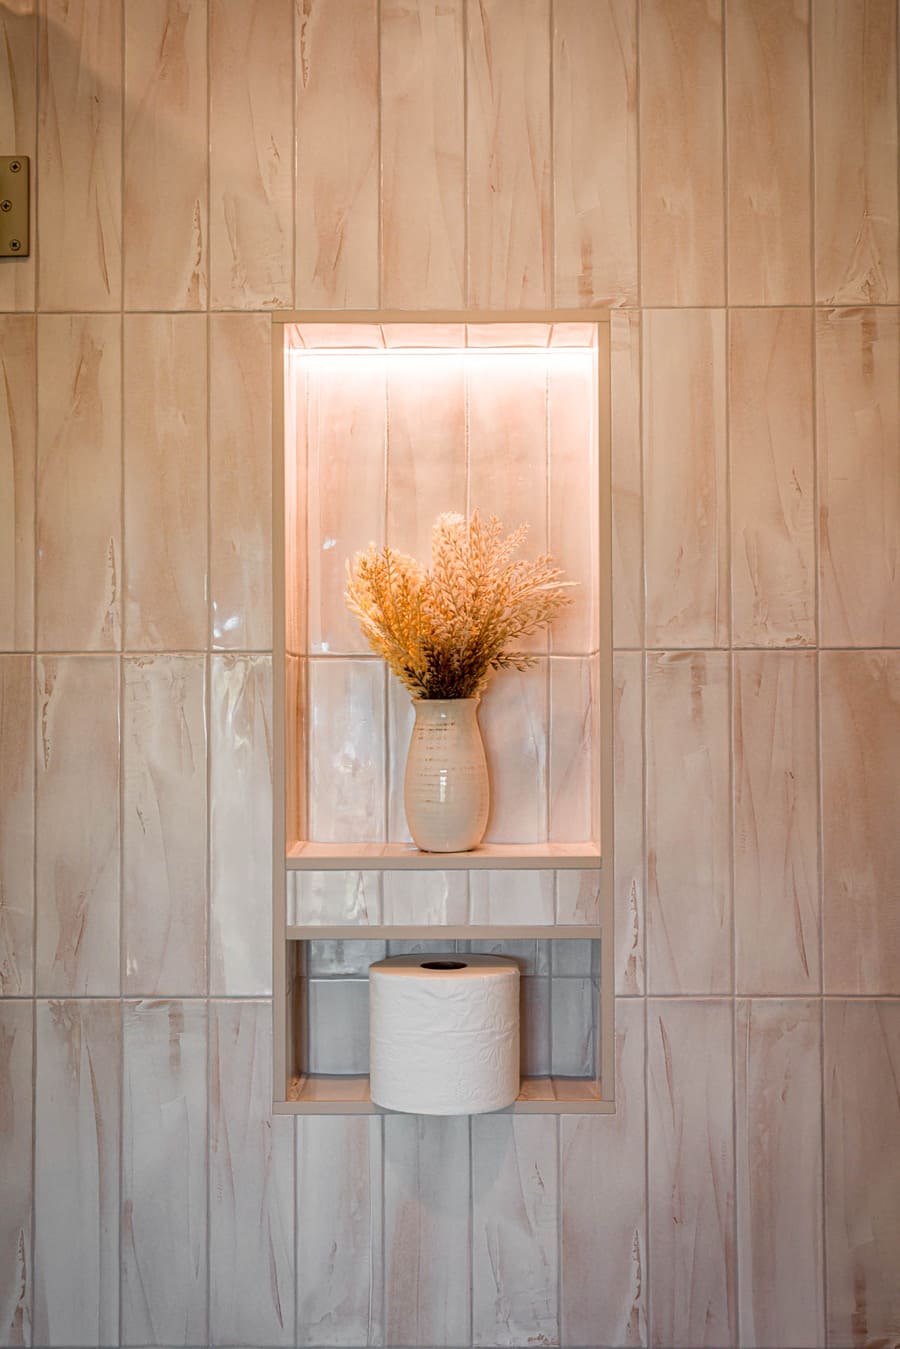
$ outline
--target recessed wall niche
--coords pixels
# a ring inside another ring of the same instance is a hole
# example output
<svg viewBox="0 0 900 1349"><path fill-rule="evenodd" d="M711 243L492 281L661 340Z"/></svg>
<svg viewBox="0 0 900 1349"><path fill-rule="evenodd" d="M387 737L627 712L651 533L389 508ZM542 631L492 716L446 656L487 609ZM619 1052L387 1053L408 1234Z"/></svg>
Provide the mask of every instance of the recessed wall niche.
<svg viewBox="0 0 900 1349"><path fill-rule="evenodd" d="M275 908L276 1110L371 1112L365 1068L365 969L388 950L493 949L518 958L523 975L523 1086L515 1111L612 1109L612 923L611 624L609 581L609 316L591 311L532 315L283 314L275 316ZM485 841L474 853L420 854L411 842L403 812L403 778L412 717L409 695L367 646L343 600L347 559L370 543L391 545L427 562L432 524L440 512L477 509L511 529L527 524L526 555L549 552L575 584L572 604L549 629L523 644L536 658L531 670L496 673L483 697L479 716L489 765L492 807Z"/></svg>

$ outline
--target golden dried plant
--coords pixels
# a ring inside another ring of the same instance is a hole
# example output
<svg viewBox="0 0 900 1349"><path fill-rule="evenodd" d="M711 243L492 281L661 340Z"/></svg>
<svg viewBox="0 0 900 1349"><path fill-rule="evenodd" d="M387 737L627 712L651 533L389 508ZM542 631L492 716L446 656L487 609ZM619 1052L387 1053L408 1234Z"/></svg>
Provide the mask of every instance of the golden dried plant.
<svg viewBox="0 0 900 1349"><path fill-rule="evenodd" d="M347 565L346 601L374 652L379 654L416 699L471 698L481 693L493 671L506 668L523 670L534 664L535 656L512 649L511 644L550 623L557 612L572 601L568 592L574 582L566 582L548 554L531 561L514 558L528 533L525 524L506 536L502 523L493 515L484 523L476 509L468 521L460 514L441 514L433 525L431 566L427 570L414 559L387 546L358 553Z"/></svg>

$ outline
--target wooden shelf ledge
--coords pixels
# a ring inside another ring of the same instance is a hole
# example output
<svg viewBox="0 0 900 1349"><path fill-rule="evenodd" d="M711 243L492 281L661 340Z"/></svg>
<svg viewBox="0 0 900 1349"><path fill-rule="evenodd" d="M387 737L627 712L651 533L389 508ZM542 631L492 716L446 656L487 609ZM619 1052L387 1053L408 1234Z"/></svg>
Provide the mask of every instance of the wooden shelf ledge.
<svg viewBox="0 0 900 1349"><path fill-rule="evenodd" d="M274 1113L279 1114L390 1114L371 1102L368 1076L340 1076L311 1075L294 1077L289 1084L286 1100L274 1102ZM520 1095L508 1113L614 1113L614 1103L603 1099L600 1083L594 1079L554 1077L522 1078Z"/></svg>
<svg viewBox="0 0 900 1349"><path fill-rule="evenodd" d="M297 941L366 941L370 940L391 941L487 941L502 942L522 940L563 939L602 940L602 929L601 925L505 924L459 924L455 925L435 924L354 924L299 925L286 927L286 939Z"/></svg>
<svg viewBox="0 0 900 1349"><path fill-rule="evenodd" d="M598 870L602 866L600 847L593 842L514 844L487 843L467 852L439 853L421 852L412 845L400 843L326 843L301 841L288 846L285 864L288 870L338 871L347 870L508 870L557 869Z"/></svg>

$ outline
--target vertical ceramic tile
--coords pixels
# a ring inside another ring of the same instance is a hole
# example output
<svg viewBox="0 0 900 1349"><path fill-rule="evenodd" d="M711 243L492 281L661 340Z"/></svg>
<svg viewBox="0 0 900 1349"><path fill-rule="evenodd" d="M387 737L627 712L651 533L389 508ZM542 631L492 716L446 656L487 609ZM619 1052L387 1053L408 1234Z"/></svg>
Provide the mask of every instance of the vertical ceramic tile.
<svg viewBox="0 0 900 1349"><path fill-rule="evenodd" d="M71 316L43 315L38 322L39 387L39 434L37 450L37 618L38 646L45 650L111 650L121 646L122 594L121 423L121 319L112 315Z"/></svg>
<svg viewBox="0 0 900 1349"><path fill-rule="evenodd" d="M311 715L309 754L309 809L310 837L318 841L382 841L385 833L385 761L384 728L385 672L383 662L369 659L347 660L312 660L309 675Z"/></svg>
<svg viewBox="0 0 900 1349"><path fill-rule="evenodd" d="M271 1010L269 1002L211 1003L210 1008L210 1342L214 1345L293 1344L295 1289L294 1271L293 1158L293 1118L272 1115Z"/></svg>
<svg viewBox="0 0 900 1349"><path fill-rule="evenodd" d="M38 1002L36 1011L37 1065L35 1112L35 1254L34 1343L42 1345L111 1345L119 1343L119 1291L121 1012L118 1000Z"/></svg>
<svg viewBox="0 0 900 1349"><path fill-rule="evenodd" d="M550 978L525 976L520 979L520 1072L523 1077L536 1076L549 1076L552 1070L550 1032ZM512 944L507 942L504 946L508 950Z"/></svg>
<svg viewBox="0 0 900 1349"><path fill-rule="evenodd" d="M811 152L809 23L808 0L787 5L775 0L727 0L726 22L728 294L730 304L809 304L811 299Z"/></svg>
<svg viewBox="0 0 900 1349"><path fill-rule="evenodd" d="M731 493L732 636L737 645L781 646L808 645L815 641L815 582L812 330L809 311L754 308L729 312L729 424Z"/></svg>
<svg viewBox="0 0 900 1349"><path fill-rule="evenodd" d="M736 1280L733 1116L732 1004L725 1001L653 1001L648 1004L648 1077L649 1235L652 1263L650 1343L655 1346L698 1344L725 1346L736 1344Z"/></svg>
<svg viewBox="0 0 900 1349"><path fill-rule="evenodd" d="M578 1079L595 1077L597 1069L597 1027L599 1000L599 987L596 980L585 977L562 977L551 980L551 1062L553 1075Z"/></svg>
<svg viewBox="0 0 900 1349"><path fill-rule="evenodd" d="M471 1285L469 1266L470 1229L469 1218L470 1164L468 1119L392 1114L384 1118L384 1177L385 1343L398 1346L451 1346L469 1343Z"/></svg>
<svg viewBox="0 0 900 1349"><path fill-rule="evenodd" d="M726 645L728 638L728 558L725 409L725 314L720 311L665 310L645 313L643 324L644 531L646 575L646 642L650 646Z"/></svg>
<svg viewBox="0 0 900 1349"><path fill-rule="evenodd" d="M896 377L900 355L900 309L821 311L817 314L817 439L819 486L821 602L821 641L826 645L900 645L900 461L896 450L900 433L900 383Z"/></svg>
<svg viewBox="0 0 900 1349"><path fill-rule="evenodd" d="M813 31L813 106L816 198L816 299L821 302L874 303L900 298L897 239L898 235L897 24L896 6L889 0L815 0Z"/></svg>
<svg viewBox="0 0 900 1349"><path fill-rule="evenodd" d="M34 639L34 543L36 416L35 320L31 315L0 316L0 651L31 649ZM4 21L0 17L0 38ZM0 269L0 288L3 275Z"/></svg>
<svg viewBox="0 0 900 1349"><path fill-rule="evenodd" d="M37 115L36 96L37 0L18 0L14 7L5 6L0 16L0 68L6 78L0 80L0 143L11 148L8 153L28 155L32 163L31 188L31 212L34 221L36 123ZM7 260L0 264L0 311L26 311L35 308L36 252L33 248L29 257Z"/></svg>
<svg viewBox="0 0 900 1349"><path fill-rule="evenodd" d="M343 1076L368 1074L369 1064L368 984L363 978L312 978L308 983L307 1017L309 1044L307 1067L310 1073L333 1074ZM371 960L383 958L385 948L381 944L381 950L371 952Z"/></svg>
<svg viewBox="0 0 900 1349"><path fill-rule="evenodd" d="M616 967L616 991L621 994L643 993L644 989L644 818L643 755L643 659L639 652L619 652L614 655L613 677L614 833L615 839L614 860Z"/></svg>
<svg viewBox="0 0 900 1349"><path fill-rule="evenodd" d="M212 993L235 995L267 992L271 989L272 856L272 759L271 658L225 655L211 661L210 719L210 986Z"/></svg>
<svg viewBox="0 0 900 1349"><path fill-rule="evenodd" d="M288 887L287 900L289 925L376 924L381 922L381 873L376 871L304 872L290 871L287 877Z"/></svg>
<svg viewBox="0 0 900 1349"><path fill-rule="evenodd" d="M725 653L648 655L646 678L646 838L648 877L647 908L647 988L654 993L726 993L732 988L731 949L732 910L730 849L729 716L728 663Z"/></svg>
<svg viewBox="0 0 900 1349"><path fill-rule="evenodd" d="M396 354L388 357L387 404L388 408L387 543L427 564L430 557L432 529L437 516L445 512L466 513L466 453L465 361L476 359L461 356Z"/></svg>
<svg viewBox="0 0 900 1349"><path fill-rule="evenodd" d="M482 1346L559 1343L558 1288L558 1122L555 1117L491 1115L472 1118L472 1237L473 1307L472 1344Z"/></svg>
<svg viewBox="0 0 900 1349"><path fill-rule="evenodd" d="M292 170L293 0L255 0L250 4L235 4L227 0L209 0L210 146L210 306L216 308L247 308L291 307L293 297Z"/></svg>
<svg viewBox="0 0 900 1349"><path fill-rule="evenodd" d="M32 959L34 935L34 786L35 768L34 739L34 675L32 659L27 656L0 656L0 998L32 993Z"/></svg>
<svg viewBox="0 0 900 1349"><path fill-rule="evenodd" d="M552 222L549 0L480 0L467 6L467 73L468 305L477 308L540 308L552 303Z"/></svg>
<svg viewBox="0 0 900 1349"><path fill-rule="evenodd" d="M561 1167L561 1290L562 1344L598 1344L636 1346L647 1345L647 1202L645 1180L644 1006L638 1000L620 1000L616 1007L616 1112L608 1116L563 1116L560 1121ZM601 1225L603 1234L603 1256L598 1259L597 1242Z"/></svg>
<svg viewBox="0 0 900 1349"><path fill-rule="evenodd" d="M813 992L820 988L820 945L818 841L818 797L815 654L795 652L735 653L733 677L734 871L736 986L739 992L758 994Z"/></svg>
<svg viewBox="0 0 900 1349"><path fill-rule="evenodd" d="M837 1001L825 1003L825 1226L828 1276L826 1304L827 1343L833 1346L890 1344L896 1339L898 1326L897 1252L900 1247L900 1169L897 1162L900 1121L896 1085L900 1072L900 1003Z"/></svg>
<svg viewBox="0 0 900 1349"><path fill-rule="evenodd" d="M513 670L501 671L494 675L479 711L490 781L490 810L486 839L493 842L533 842L546 839L548 831L548 786L547 782L548 722L548 661L539 661L536 667L524 673Z"/></svg>
<svg viewBox="0 0 900 1349"><path fill-rule="evenodd" d="M462 308L464 303L465 251L464 0L385 0L380 9L381 63L380 75L382 218L381 231L382 305L397 308Z"/></svg>
<svg viewBox="0 0 900 1349"><path fill-rule="evenodd" d="M736 1122L739 1300L740 1344L801 1349L824 1343L822 1151L821 1130L821 1045L819 1005L815 1002L759 1000L738 1002L736 1012Z"/></svg>
<svg viewBox="0 0 900 1349"><path fill-rule="evenodd" d="M309 651L325 653L370 652L357 620L345 605L346 564L358 552L383 543L385 522L386 358L374 353L368 356L314 356L308 359L315 365L309 381L307 490L309 504L308 527L307 591L309 608Z"/></svg>
<svg viewBox="0 0 900 1349"><path fill-rule="evenodd" d="M611 316L610 338L612 542L613 642L617 648L639 648L643 645L644 619L642 450L641 445L641 319L638 313L616 313Z"/></svg>
<svg viewBox="0 0 900 1349"><path fill-rule="evenodd" d="M156 1002L125 1003L124 1018L123 1151L122 1180L122 1345L187 1345L207 1342L207 1266L206 1253L207 1183L207 1008L203 1002Z"/></svg>
<svg viewBox="0 0 900 1349"><path fill-rule="evenodd" d="M382 1343L382 1121L378 1118L350 1117L321 1118L308 1116L297 1120L297 1200L298 1344L316 1346L351 1346Z"/></svg>
<svg viewBox="0 0 900 1349"><path fill-rule="evenodd" d="M607 0L586 6L578 0L557 0L553 7L553 165L555 220L555 304L561 307L614 304L638 303L637 222L637 0Z"/></svg>
<svg viewBox="0 0 900 1349"><path fill-rule="evenodd" d="M640 13L640 221L642 302L646 305L721 305L725 299L725 241L722 14L722 0L643 0Z"/></svg>
<svg viewBox="0 0 900 1349"><path fill-rule="evenodd" d="M38 177L38 298L41 309L117 310L121 303L122 267L121 213L122 209L122 4L114 0L44 0L39 30L38 88L39 92L38 143L35 169Z"/></svg>
<svg viewBox="0 0 900 1349"><path fill-rule="evenodd" d="M900 994L900 912L896 901L900 882L900 833L897 828L900 794L897 766L900 749L900 652L828 652L821 655L821 687L825 988L826 993Z"/></svg>
<svg viewBox="0 0 900 1349"><path fill-rule="evenodd" d="M206 308L208 289L208 247L207 0L125 0L125 96L124 293L126 309L191 310Z"/></svg>
<svg viewBox="0 0 900 1349"><path fill-rule="evenodd" d="M468 920L468 875L461 871L416 871L399 870L384 872L384 923L464 925Z"/></svg>
<svg viewBox="0 0 900 1349"><path fill-rule="evenodd" d="M206 939L207 883L205 672L203 657L164 656L129 659L124 662L122 757L123 789L123 868L124 990L125 994L178 995L203 994L206 990Z"/></svg>
<svg viewBox="0 0 900 1349"><path fill-rule="evenodd" d="M470 910L470 921L474 924L509 926L552 923L554 910L554 872L547 870L514 870L492 871L479 869L469 872Z"/></svg>
<svg viewBox="0 0 900 1349"><path fill-rule="evenodd" d="M295 197L296 263L296 302L299 307L377 307L379 300L379 122L377 0L303 0L296 10L296 136L298 149Z"/></svg>
<svg viewBox="0 0 900 1349"><path fill-rule="evenodd" d="M207 397L206 319L200 316L137 314L125 318L124 373L125 568L126 590L125 643L127 649L204 649L207 638Z"/></svg>
<svg viewBox="0 0 900 1349"><path fill-rule="evenodd" d="M548 786L549 838L555 842L573 842L591 838L592 774L594 751L592 732L593 714L591 668L588 659L559 657L549 660L549 694L551 726L548 755Z"/></svg>
<svg viewBox="0 0 900 1349"><path fill-rule="evenodd" d="M600 923L601 876L599 871L566 869L556 872L556 922L560 924L591 925Z"/></svg>
<svg viewBox="0 0 900 1349"><path fill-rule="evenodd" d="M548 494L547 521L549 552L568 580L576 583L569 593L571 603L556 616L550 629L551 648L561 654L585 654L597 650L599 613L598 580L600 497L597 445L597 372L594 355L590 351L554 349L547 359Z"/></svg>
<svg viewBox="0 0 900 1349"><path fill-rule="evenodd" d="M119 670L116 656L40 657L37 667L38 701L36 799L36 991L43 995L114 995L119 993L120 890L119 885Z"/></svg>
<svg viewBox="0 0 900 1349"><path fill-rule="evenodd" d="M3 1201L0 1216L0 1346L31 1345L33 1282L31 1258L32 1204L32 1003L25 1000L0 1001L0 1145L4 1160Z"/></svg>
<svg viewBox="0 0 900 1349"><path fill-rule="evenodd" d="M271 324L263 315L215 315L210 317L210 582L213 646L242 650L265 649L271 645Z"/></svg>

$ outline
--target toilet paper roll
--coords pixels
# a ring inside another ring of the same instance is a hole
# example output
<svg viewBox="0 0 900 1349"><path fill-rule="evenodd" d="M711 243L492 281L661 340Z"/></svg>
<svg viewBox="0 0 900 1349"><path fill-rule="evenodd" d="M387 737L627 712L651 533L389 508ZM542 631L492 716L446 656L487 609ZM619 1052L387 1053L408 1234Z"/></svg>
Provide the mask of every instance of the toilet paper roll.
<svg viewBox="0 0 900 1349"><path fill-rule="evenodd" d="M397 956L369 966L371 1099L386 1109L429 1115L455 1115L481 1113L507 1107L519 1093L519 972L517 964L503 957L447 954Z"/></svg>

